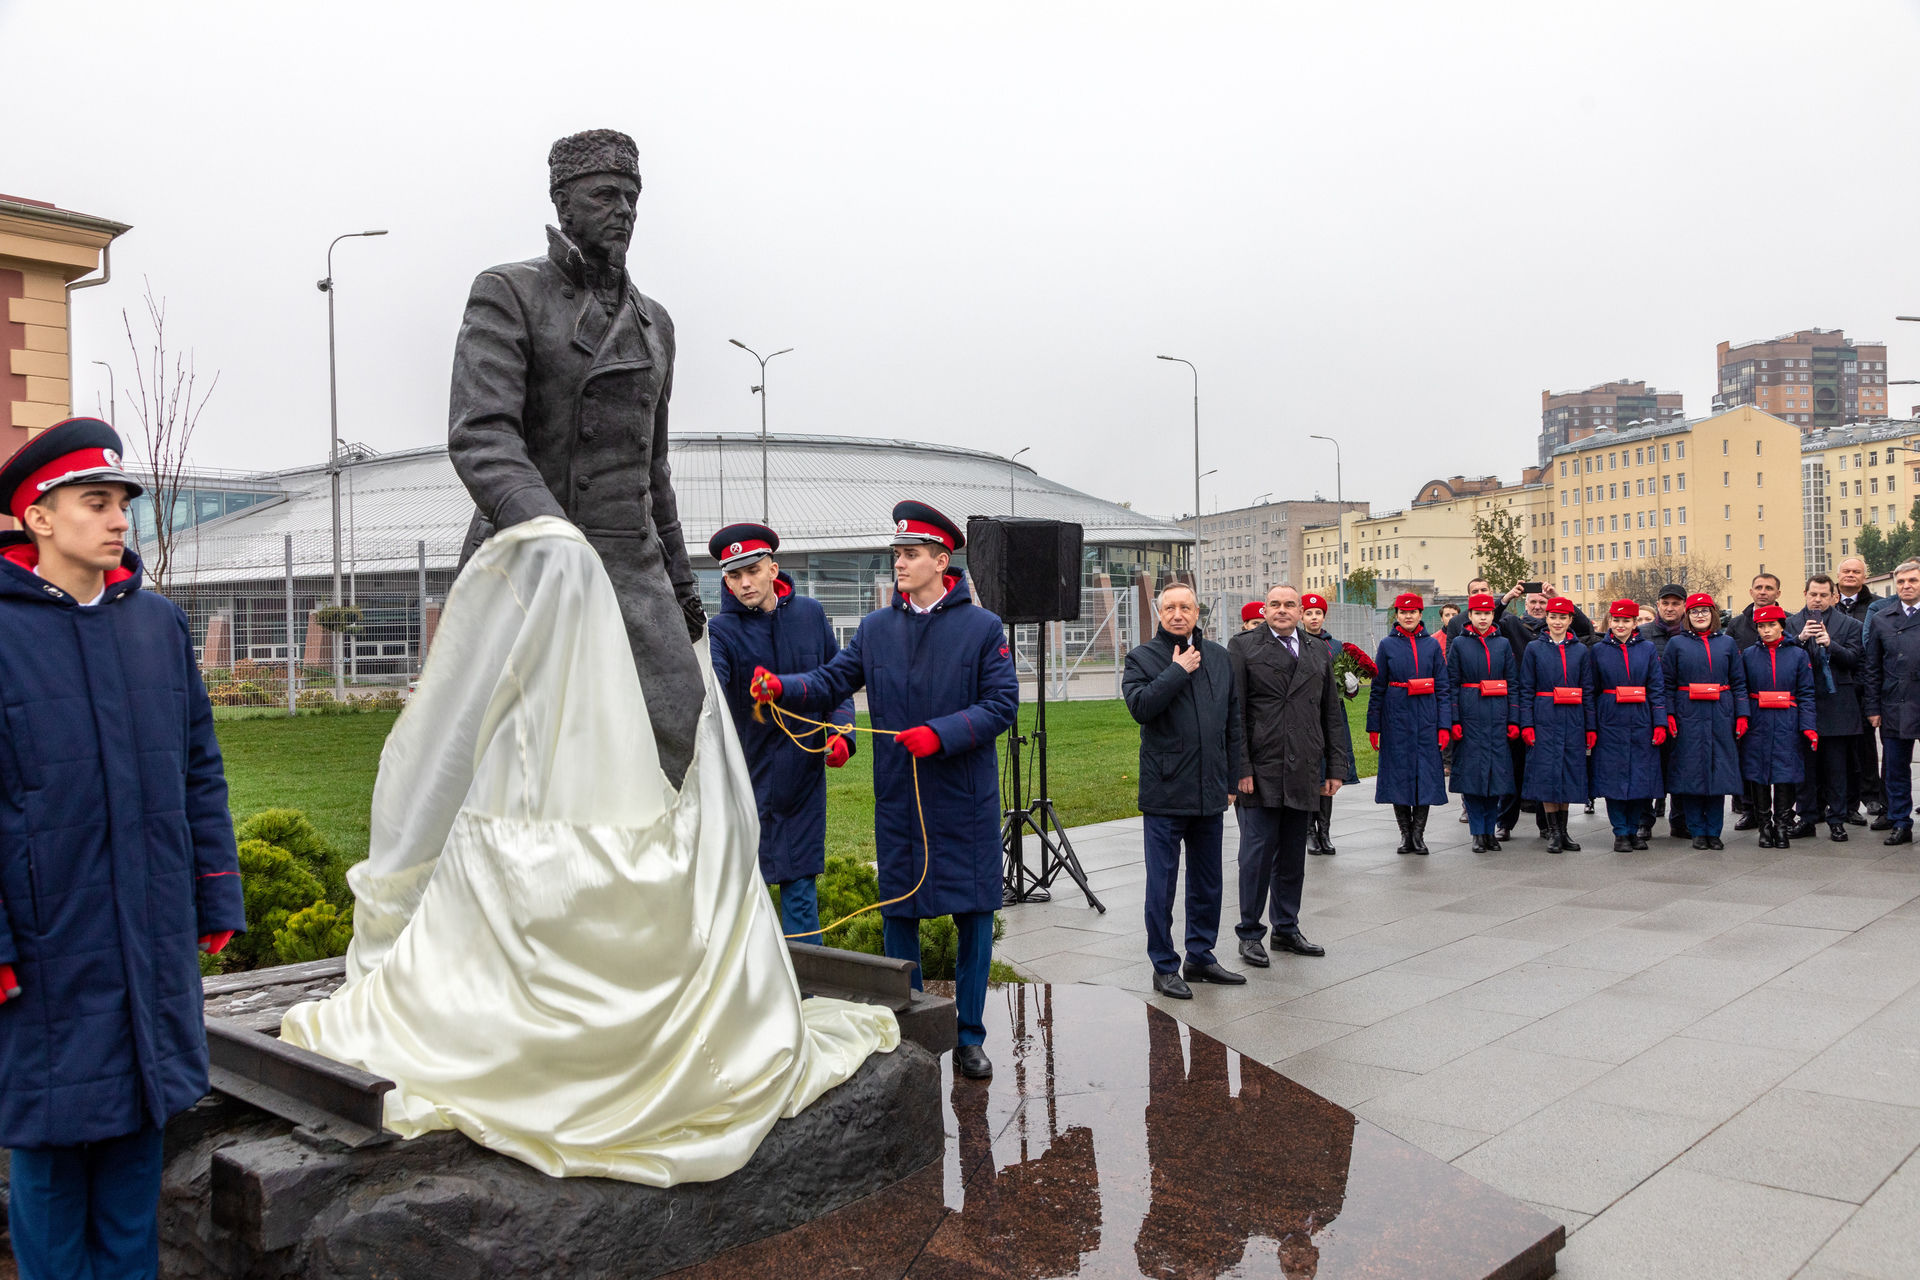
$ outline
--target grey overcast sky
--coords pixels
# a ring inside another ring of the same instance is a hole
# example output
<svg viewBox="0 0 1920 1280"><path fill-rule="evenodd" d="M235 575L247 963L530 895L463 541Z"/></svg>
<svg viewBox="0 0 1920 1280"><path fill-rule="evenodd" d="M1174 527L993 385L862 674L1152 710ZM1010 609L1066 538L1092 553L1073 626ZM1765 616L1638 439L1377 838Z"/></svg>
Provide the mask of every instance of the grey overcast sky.
<svg viewBox="0 0 1920 1280"><path fill-rule="evenodd" d="M1162 514L1192 506L1189 375L1162 351L1199 365L1207 508L1335 491L1333 456L1309 431L1344 441L1346 495L1393 508L1430 474L1517 474L1532 459L1541 393L1627 376L1684 392L1690 414L1708 410L1716 345L1816 325L1889 341L1893 377L1920 375L1920 296L1917 267L1920 0L1612 0L1608 3L762 3L139 3L0 0L8 91L0 190L127 222L108 286L76 295L76 401L90 411L106 386L97 358L130 372L119 309L138 308L143 278L168 299L171 335L222 377L195 444L198 464L252 469L321 460L327 437L325 246L336 233L384 226L388 238L344 242L337 253L342 435L388 451L443 439L451 349L467 287L478 269L544 251L546 147L564 132L614 126L638 139L645 187L630 268L675 317L680 342L672 425L679 431L758 430L754 364L725 340L796 349L770 367L772 429L944 441L1011 454L1069 485Z"/></svg>

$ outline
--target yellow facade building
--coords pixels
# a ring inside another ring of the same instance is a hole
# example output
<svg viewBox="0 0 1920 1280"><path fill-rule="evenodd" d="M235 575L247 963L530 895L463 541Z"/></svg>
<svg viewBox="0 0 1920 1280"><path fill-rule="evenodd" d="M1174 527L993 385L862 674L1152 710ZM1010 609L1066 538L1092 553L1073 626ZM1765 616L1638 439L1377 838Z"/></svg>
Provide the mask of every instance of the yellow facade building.
<svg viewBox="0 0 1920 1280"><path fill-rule="evenodd" d="M1379 514L1347 512L1338 527L1330 523L1309 528L1303 537L1304 588L1323 594L1335 593L1343 576L1363 567L1373 570L1384 593L1400 586L1427 591L1438 600L1462 601L1468 582L1478 575L1474 521L1498 510L1520 519L1519 533L1535 573L1544 574L1551 568L1554 544L1550 490L1538 469L1528 468L1519 484L1503 485L1494 477L1436 479L1423 484L1408 507Z"/></svg>
<svg viewBox="0 0 1920 1280"><path fill-rule="evenodd" d="M1611 597L1607 582L1615 573L1650 568L1671 571L1690 588L1710 591L1724 603L1744 604L1750 577L1763 570L1780 576L1789 599L1796 599L1808 558L1802 507L1801 429L1753 406L1743 406L1708 418L1621 431L1604 430L1553 452L1546 484L1551 488L1557 552L1551 580L1590 616L1601 616Z"/></svg>
<svg viewBox="0 0 1920 1280"><path fill-rule="evenodd" d="M6 361L0 370L0 456L7 457L35 433L71 414L70 296L73 289L104 282L105 273L93 280L81 280L106 266L110 243L129 229L126 225L19 197L0 195L0 349Z"/></svg>
<svg viewBox="0 0 1920 1280"><path fill-rule="evenodd" d="M1908 520L1915 497L1920 495L1920 421L1904 420L1817 430L1804 434L1801 445L1803 516L1807 540L1807 572L1833 572L1842 560L1855 554L1859 535L1867 526L1878 526L1884 533Z"/></svg>

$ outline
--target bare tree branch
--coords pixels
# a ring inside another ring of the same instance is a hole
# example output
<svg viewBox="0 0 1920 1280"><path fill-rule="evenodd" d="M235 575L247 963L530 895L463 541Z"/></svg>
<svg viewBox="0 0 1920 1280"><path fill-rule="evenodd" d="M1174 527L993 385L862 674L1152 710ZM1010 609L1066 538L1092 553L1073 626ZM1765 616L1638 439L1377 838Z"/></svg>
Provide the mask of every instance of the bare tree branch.
<svg viewBox="0 0 1920 1280"><path fill-rule="evenodd" d="M139 431L132 448L140 456L152 482L148 490L154 513L151 547L144 566L155 590L165 589L175 544L177 507L187 469L187 454L199 420L219 381L218 370L205 392L196 395L197 375L192 349L184 355L168 350L165 331L166 300L156 299L147 281L144 297L150 336L144 358L126 309L122 311L123 325L134 364L134 387L129 394Z"/></svg>

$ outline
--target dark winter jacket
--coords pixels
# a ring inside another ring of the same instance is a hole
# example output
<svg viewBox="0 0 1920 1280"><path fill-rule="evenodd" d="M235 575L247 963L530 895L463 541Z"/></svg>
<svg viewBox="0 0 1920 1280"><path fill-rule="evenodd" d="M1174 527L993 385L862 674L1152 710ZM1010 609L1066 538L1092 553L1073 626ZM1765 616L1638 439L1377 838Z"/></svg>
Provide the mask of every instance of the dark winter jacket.
<svg viewBox="0 0 1920 1280"><path fill-rule="evenodd" d="M1176 647L1189 644L1161 628L1152 640L1132 650L1124 660L1123 699L1140 729L1138 800L1142 813L1169 816L1205 816L1222 813L1228 806L1239 778L1244 776L1241 706L1227 649L1203 637L1197 627L1190 641L1201 646L1201 664L1191 675L1172 660Z"/></svg>
<svg viewBox="0 0 1920 1280"><path fill-rule="evenodd" d="M1524 599L1514 602L1520 606L1517 611L1509 611L1504 600L1496 602L1494 613L1495 626L1504 629L1503 623L1510 618L1523 620L1531 617L1526 612ZM1585 640L1596 632L1590 619L1576 607L1572 616L1569 632L1577 639ZM1544 631L1544 618L1532 620ZM1458 622L1467 615L1464 611L1454 620Z"/></svg>
<svg viewBox="0 0 1920 1280"><path fill-rule="evenodd" d="M1864 660L1864 628L1857 620L1835 607L1822 614L1830 643L1822 646L1816 641L1801 641L1812 662L1817 729L1822 738L1862 734L1868 730L1860 708L1860 690L1856 677ZM1804 609L1788 616L1785 625L1786 637L1797 640L1811 613Z"/></svg>
<svg viewBox="0 0 1920 1280"><path fill-rule="evenodd" d="M1510 643L1496 629L1489 637L1470 631L1457 635L1448 648L1448 675L1455 699L1454 723L1461 727L1462 737L1454 745L1450 787L1453 792L1479 796L1510 796L1518 793L1506 728L1517 723L1518 672ZM1490 681L1506 681L1505 694L1483 692L1483 686Z"/></svg>
<svg viewBox="0 0 1920 1280"><path fill-rule="evenodd" d="M1744 790L1736 736L1736 721L1749 715L1744 666L1734 640L1720 632L1703 638L1697 632L1674 638L1662 653L1671 714L1678 729L1668 756L1667 789L1675 795L1738 795ZM1690 695L1689 685L1720 686L1722 690L1710 698L1696 699Z"/></svg>
<svg viewBox="0 0 1920 1280"><path fill-rule="evenodd" d="M821 874L824 869L826 797L825 758L826 730L796 731L808 750L793 742L769 714L756 722L749 687L756 665L773 672L810 670L831 660L839 651L831 626L819 602L794 592L791 576L783 572L776 579L777 606L771 611L747 608L725 590L720 614L709 626L709 649L717 683L725 697L750 771L760 820L759 864L766 883L780 884ZM821 718L846 727L854 724L854 705L850 697ZM849 749L857 750L860 735L844 736Z"/></svg>
<svg viewBox="0 0 1920 1280"><path fill-rule="evenodd" d="M1002 905L1001 809L996 741L1015 724L1019 698L1016 672L999 617L973 603L965 581L949 575L947 594L925 615L914 610L904 594L864 618L851 642L826 664L809 672L782 675L784 705L818 718L865 687L872 727L893 732L924 725L933 729L941 742L939 752L918 762L918 784L932 856L926 855L915 798L913 758L889 736L877 737L872 746L876 801L875 826L880 898L906 898L881 910L885 916L916 918L996 910Z"/></svg>
<svg viewBox="0 0 1920 1280"><path fill-rule="evenodd" d="M1805 650L1794 640L1784 639L1775 646L1757 644L1746 649L1742 655L1750 707L1748 733L1739 741L1743 776L1746 781L1769 784L1802 782L1806 779L1802 748L1807 745L1804 733L1816 729L1812 664ZM1789 708L1770 708L1760 705L1762 692L1790 693L1795 705Z"/></svg>
<svg viewBox="0 0 1920 1280"><path fill-rule="evenodd" d="M1317 809L1322 786L1328 779L1345 779L1352 766L1343 730L1346 720L1344 700L1335 687L1328 646L1296 629L1299 658L1266 626L1233 636L1228 649L1241 706L1240 721L1245 740L1245 773L1254 778L1253 804L1265 808Z"/></svg>
<svg viewBox="0 0 1920 1280"><path fill-rule="evenodd" d="M1920 738L1920 616L1908 617L1897 603L1893 608L1875 613L1867 625L1864 664L1863 698L1865 715L1882 717L1880 730L1889 736L1908 739Z"/></svg>
<svg viewBox="0 0 1920 1280"><path fill-rule="evenodd" d="M1588 647L1570 634L1558 645L1545 635L1531 643L1519 659L1518 722L1523 730L1534 729L1535 741L1529 746L1521 794L1524 799L1555 803L1584 803L1590 796L1585 735L1596 727L1593 697L1592 655ZM1552 694L1557 687L1581 690L1580 702L1557 704Z"/></svg>
<svg viewBox="0 0 1920 1280"><path fill-rule="evenodd" d="M1670 640L1675 636L1685 634L1687 626L1684 613L1680 620L1671 630L1663 620L1656 616L1655 620L1639 625L1639 634L1653 645L1656 655L1663 653Z"/></svg>
<svg viewBox="0 0 1920 1280"><path fill-rule="evenodd" d="M1596 639L1589 648L1594 670L1594 702L1597 739L1590 761L1591 786L1595 795L1616 800L1651 799L1664 794L1660 749L1651 741L1654 727L1665 729L1669 703L1663 666L1655 645L1636 630L1624 644L1610 636ZM1639 690L1638 695L1621 690Z"/></svg>
<svg viewBox="0 0 1920 1280"><path fill-rule="evenodd" d="M129 551L98 605L87 608L36 575L26 534L0 535L0 853L0 962L13 965L22 993L0 1006L0 1147L69 1146L123 1136L185 1110L209 1091L197 939L246 926L223 768L186 618L172 601L141 588L140 561Z"/></svg>
<svg viewBox="0 0 1920 1280"><path fill-rule="evenodd" d="M1453 693L1439 644L1420 624L1411 635L1397 625L1379 644L1375 659L1377 669L1369 695L1367 730L1380 735L1375 802L1402 805L1445 804L1447 789L1438 736L1440 729L1450 729L1455 718ZM1411 694L1412 681L1433 679L1431 693Z"/></svg>
<svg viewBox="0 0 1920 1280"><path fill-rule="evenodd" d="M1834 607L1836 611L1843 613L1864 625L1870 608L1881 597L1863 584L1850 606L1844 599L1837 600ZM1836 584L1835 591L1840 590Z"/></svg>
<svg viewBox="0 0 1920 1280"><path fill-rule="evenodd" d="M1742 610L1724 621L1724 631L1743 651L1759 642L1759 638L1757 628L1752 619L1753 611L1757 606L1751 603Z"/></svg>

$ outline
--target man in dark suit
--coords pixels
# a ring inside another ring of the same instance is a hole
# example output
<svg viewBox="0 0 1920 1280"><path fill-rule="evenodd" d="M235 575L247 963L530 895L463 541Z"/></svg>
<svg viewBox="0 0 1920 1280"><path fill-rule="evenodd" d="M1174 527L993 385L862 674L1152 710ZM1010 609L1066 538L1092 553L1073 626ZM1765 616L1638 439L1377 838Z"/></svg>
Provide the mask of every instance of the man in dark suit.
<svg viewBox="0 0 1920 1280"><path fill-rule="evenodd" d="M1847 819L1851 825L1865 825L1867 820L1860 810L1877 817L1884 813L1884 796L1875 734L1863 731L1853 739L1851 754ZM1840 597L1834 608L1861 623L1863 644L1869 610L1880 597L1864 584L1869 572L1863 559L1849 556L1838 566L1836 586ZM1856 692L1864 696L1864 688L1856 683Z"/></svg>
<svg viewBox="0 0 1920 1280"><path fill-rule="evenodd" d="M1298 915L1303 887L1306 839L1321 797L1336 794L1349 764L1344 706L1332 674L1329 647L1310 641L1299 631L1301 604L1297 589L1284 583L1268 590L1265 627L1234 636L1227 647L1241 704L1245 767L1237 787L1241 920L1236 926L1241 957L1258 968L1271 963L1261 941L1263 908L1269 912L1272 945L1305 957L1326 954L1300 933Z"/></svg>
<svg viewBox="0 0 1920 1280"><path fill-rule="evenodd" d="M1890 845L1912 843L1912 757L1915 738L1920 738L1920 561L1908 560L1896 567L1893 577L1898 603L1874 615L1866 630L1864 703L1869 723L1879 732L1883 750L1888 834L1883 843Z"/></svg>
<svg viewBox="0 0 1920 1280"><path fill-rule="evenodd" d="M1812 837L1817 821L1827 821L1832 842L1846 842L1845 820L1849 796L1848 775L1854 739L1865 731L1855 675L1863 659L1863 629L1857 621L1833 607L1837 597L1833 580L1823 573L1808 578L1805 588L1805 608L1786 619L1785 634L1799 641L1812 657L1819 751L1803 747L1803 762L1808 782L1799 792L1797 822L1790 836Z"/></svg>

